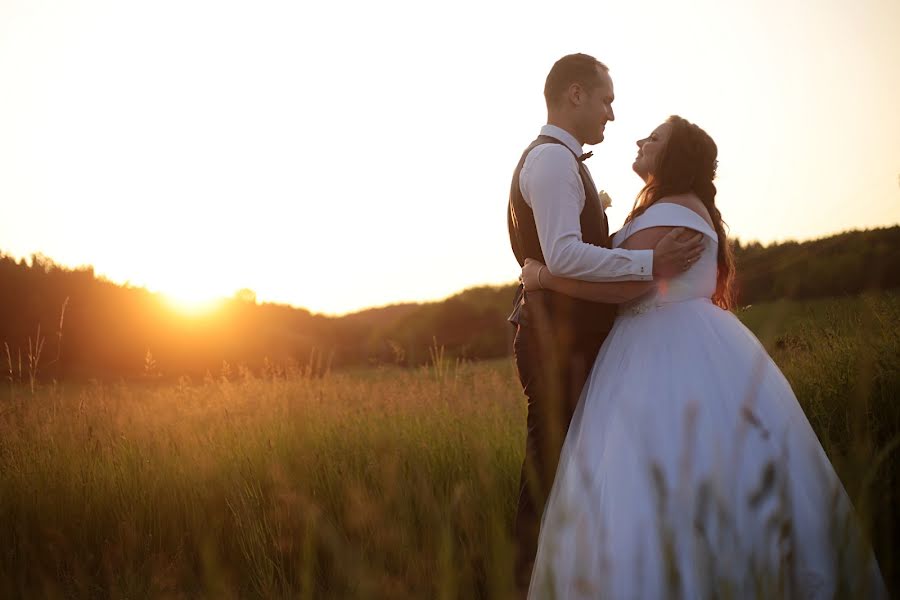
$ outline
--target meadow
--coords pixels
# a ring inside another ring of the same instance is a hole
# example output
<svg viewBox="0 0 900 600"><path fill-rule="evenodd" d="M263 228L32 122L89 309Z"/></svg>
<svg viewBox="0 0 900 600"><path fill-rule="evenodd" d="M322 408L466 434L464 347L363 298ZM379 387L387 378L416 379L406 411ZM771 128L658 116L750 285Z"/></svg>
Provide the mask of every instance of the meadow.
<svg viewBox="0 0 900 600"><path fill-rule="evenodd" d="M450 361L435 347L429 366L418 368L383 367L325 373L309 365L269 365L257 373L232 364L199 380L161 381L149 365L144 381L31 383L10 363L0 410L0 598L509 598L512 593L512 544L509 532L515 507L525 430L525 404L511 359L481 362ZM761 304L738 311L742 320L759 336L788 378L865 524L889 587L897 594L900 577L900 293L889 292L827 300Z"/></svg>

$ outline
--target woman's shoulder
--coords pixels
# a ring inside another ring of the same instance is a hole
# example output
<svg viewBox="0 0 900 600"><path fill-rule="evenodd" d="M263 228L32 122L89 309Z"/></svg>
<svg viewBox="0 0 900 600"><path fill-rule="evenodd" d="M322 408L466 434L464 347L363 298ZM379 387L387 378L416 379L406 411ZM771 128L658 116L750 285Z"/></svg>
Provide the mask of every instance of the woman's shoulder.
<svg viewBox="0 0 900 600"><path fill-rule="evenodd" d="M673 228L680 227L692 229L703 233L714 240L718 239L715 229L703 203L696 196L690 195L664 197L646 209L643 213L626 223L624 227L614 235L613 242L614 247L627 247L625 241L639 232L651 230L642 236L650 239L641 242L652 242L655 235L660 237Z"/></svg>
<svg viewBox="0 0 900 600"><path fill-rule="evenodd" d="M710 215L706 207L696 194L690 193L682 194L669 196L665 196L659 199L651 208L666 204L672 204L684 207L692 211L702 218L709 226L714 228L714 224Z"/></svg>

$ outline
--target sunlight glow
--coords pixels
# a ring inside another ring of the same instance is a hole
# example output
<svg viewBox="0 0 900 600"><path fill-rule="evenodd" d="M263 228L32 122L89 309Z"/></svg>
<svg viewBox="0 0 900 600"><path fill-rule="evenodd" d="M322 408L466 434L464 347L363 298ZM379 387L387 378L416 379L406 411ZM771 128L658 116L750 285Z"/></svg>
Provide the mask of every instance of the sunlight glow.
<svg viewBox="0 0 900 600"><path fill-rule="evenodd" d="M722 5L718 0L582 3L561 1L552 8L528 2L380 3L215 2L210 0L161 0L157 2L6 0L0 7L0 250L22 258L38 251L65 265L92 264L99 275L168 292L183 309L196 312L213 299L252 287L263 301L285 303L333 314L394 302L438 299L474 285L509 283L519 274L505 232L509 178L521 152L546 120L542 84L552 62L568 52L585 51L609 64L615 83L616 117L588 167L615 202L608 214L613 230L621 225L642 182L631 172L636 142L672 113L703 126L719 144L719 205L733 235L748 240L808 239L854 228L890 225L899 221L900 146L889 133L900 130L900 2L868 0L852 6L833 0L788 5L776 0Z"/></svg>
<svg viewBox="0 0 900 600"><path fill-rule="evenodd" d="M179 293L175 294L167 293L162 294L168 305L177 312L186 316L197 317L209 315L221 306L223 299L186 295Z"/></svg>
<svg viewBox="0 0 900 600"><path fill-rule="evenodd" d="M227 298L235 296L235 292L227 292L223 286L218 285L203 274L197 274L181 273L170 270L155 280L142 284L162 295L168 307L185 316L197 317L208 316L217 310Z"/></svg>

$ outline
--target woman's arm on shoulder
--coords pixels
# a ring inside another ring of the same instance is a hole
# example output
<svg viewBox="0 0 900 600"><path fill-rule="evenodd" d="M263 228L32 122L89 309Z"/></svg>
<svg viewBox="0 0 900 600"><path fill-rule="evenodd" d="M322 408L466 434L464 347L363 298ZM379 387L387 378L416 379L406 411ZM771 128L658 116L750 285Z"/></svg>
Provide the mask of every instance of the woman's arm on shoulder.
<svg viewBox="0 0 900 600"><path fill-rule="evenodd" d="M545 288L573 297L596 302L618 304L632 300L648 292L656 284L652 281L602 282L590 282L554 276L542 263L528 259L522 273L526 291ZM655 227L638 231L627 239L621 247L634 250L641 249L653 249L664 236L671 231L674 227Z"/></svg>

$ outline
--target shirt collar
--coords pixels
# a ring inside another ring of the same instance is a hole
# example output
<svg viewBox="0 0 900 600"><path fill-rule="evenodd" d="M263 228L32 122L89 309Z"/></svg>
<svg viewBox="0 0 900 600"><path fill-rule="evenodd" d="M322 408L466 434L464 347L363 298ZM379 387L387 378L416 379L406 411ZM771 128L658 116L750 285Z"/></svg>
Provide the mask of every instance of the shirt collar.
<svg viewBox="0 0 900 600"><path fill-rule="evenodd" d="M557 139L562 142L574 153L576 157L581 155L583 151L582 147L574 136L567 131L557 126L549 124L545 124L541 129L541 135L549 136Z"/></svg>

